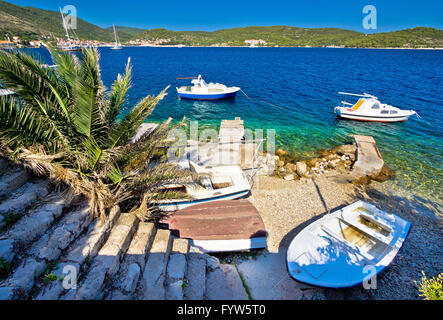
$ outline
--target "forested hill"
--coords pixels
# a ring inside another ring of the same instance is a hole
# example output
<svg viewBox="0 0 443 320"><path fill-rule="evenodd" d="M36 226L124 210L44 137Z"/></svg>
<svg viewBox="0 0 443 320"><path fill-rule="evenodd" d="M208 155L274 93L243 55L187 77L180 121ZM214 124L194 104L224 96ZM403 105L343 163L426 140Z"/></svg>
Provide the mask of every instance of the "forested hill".
<svg viewBox="0 0 443 320"><path fill-rule="evenodd" d="M333 46L356 47L402 47L406 48L427 47L443 47L443 30L424 27L419 27L395 32L379 33L367 35L359 32L335 28L304 28L285 26L248 27L218 30L213 32L199 31L172 31L164 29L155 29L147 30L120 26L116 28L120 39L123 43L133 40L139 39L165 45L181 44L185 45L202 46L216 45L225 46L242 46L249 45L244 41L251 40L258 40L257 45L270 46ZM38 40L42 35L64 37L64 32L59 11L52 11L29 7L19 6L0 0L0 40L6 38L7 33L9 37L18 36L26 40ZM112 28L102 28L78 18L76 33L81 40L95 40L112 42L114 38Z"/></svg>
<svg viewBox="0 0 443 320"><path fill-rule="evenodd" d="M343 29L331 28L303 28L284 26L270 26L268 27L249 27L229 29L225 29L212 32L192 31L171 31L164 29L153 29L137 35L137 38L146 40L165 39L169 39L169 44L200 45L220 45L245 46L245 40L261 40L265 41L267 46L334 46L359 47L443 47L443 30L431 28L421 27L394 32L371 34L367 35L363 33Z"/></svg>

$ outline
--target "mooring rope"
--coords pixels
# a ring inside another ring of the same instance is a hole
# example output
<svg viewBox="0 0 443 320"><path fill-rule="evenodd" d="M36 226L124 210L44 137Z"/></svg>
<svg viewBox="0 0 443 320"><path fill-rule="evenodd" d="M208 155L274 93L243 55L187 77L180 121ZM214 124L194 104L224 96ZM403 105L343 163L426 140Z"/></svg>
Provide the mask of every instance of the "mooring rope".
<svg viewBox="0 0 443 320"><path fill-rule="evenodd" d="M247 99L255 101L266 104L273 106L285 111L289 111L295 113L296 113L296 111L291 109L290 108L275 104L264 100L253 98L249 96L241 89L239 90L244 94Z"/></svg>

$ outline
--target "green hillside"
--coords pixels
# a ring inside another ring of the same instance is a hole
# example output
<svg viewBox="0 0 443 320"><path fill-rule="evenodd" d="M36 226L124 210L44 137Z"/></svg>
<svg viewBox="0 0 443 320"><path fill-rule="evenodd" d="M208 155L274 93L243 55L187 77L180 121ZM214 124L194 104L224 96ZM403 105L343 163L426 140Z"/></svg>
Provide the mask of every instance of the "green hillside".
<svg viewBox="0 0 443 320"><path fill-rule="evenodd" d="M316 28L310 29L285 26L271 26L269 27L250 27L218 30L213 32L191 31L171 31L164 29L151 29L137 36L146 40L167 39L171 40L168 44L202 45L225 45L240 46L245 45L245 39L265 40L268 46L334 46L359 47L443 47L443 30L421 27L394 32L373 34L368 35L353 31L334 28Z"/></svg>
<svg viewBox="0 0 443 320"><path fill-rule="evenodd" d="M121 41L126 41L137 38L138 36L148 30L144 29L135 28L120 26L115 26L117 32L119 37ZM113 28L108 26L107 30L109 30L113 33Z"/></svg>
<svg viewBox="0 0 443 320"><path fill-rule="evenodd" d="M119 26L116 28L121 41L126 42L130 40L139 39L154 41L161 39L166 39L161 43L169 45L180 44L196 46L222 45L227 46L245 46L245 40L265 40L267 46L333 46L356 47L401 47L406 48L429 47L443 47L443 30L421 27L393 32L371 34L367 35L359 32L335 28L304 28L285 26L269 26L261 27L255 26L220 30L212 32L198 31L172 31L164 29L154 29L148 30ZM28 40L38 39L40 35L64 37L64 32L59 11L51 11L28 7L23 7L8 3L0 0L0 39L4 39L7 32L10 36L19 36L23 39ZM81 40L95 40L111 42L114 38L112 27L104 29L78 18L76 33Z"/></svg>
<svg viewBox="0 0 443 320"><path fill-rule="evenodd" d="M64 33L60 12L44 10L30 7L22 7L4 1L0 1L0 39L3 39L6 32L11 35L18 36L28 40L37 39L39 35L46 35L48 36L52 34L56 36L63 37ZM77 21L77 28L76 32L79 38L83 40L89 40L112 41L113 37L112 31L104 29L89 23L79 18Z"/></svg>
<svg viewBox="0 0 443 320"><path fill-rule="evenodd" d="M419 27L387 33L381 33L366 35L362 34L357 39L350 39L344 42L344 45L352 47L381 47L379 48L387 47L406 48L429 47L434 47L443 48L443 30L433 29L435 28Z"/></svg>

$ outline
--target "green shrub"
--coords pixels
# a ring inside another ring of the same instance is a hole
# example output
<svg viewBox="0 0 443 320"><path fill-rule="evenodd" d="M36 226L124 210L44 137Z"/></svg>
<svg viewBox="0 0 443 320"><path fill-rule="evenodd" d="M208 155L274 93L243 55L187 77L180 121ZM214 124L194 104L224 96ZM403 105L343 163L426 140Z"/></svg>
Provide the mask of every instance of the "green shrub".
<svg viewBox="0 0 443 320"><path fill-rule="evenodd" d="M425 300L443 300L443 273L441 273L437 276L430 279L427 278L424 272L422 272L423 275L421 279L420 283L415 282L418 287L420 294L421 297L424 297Z"/></svg>

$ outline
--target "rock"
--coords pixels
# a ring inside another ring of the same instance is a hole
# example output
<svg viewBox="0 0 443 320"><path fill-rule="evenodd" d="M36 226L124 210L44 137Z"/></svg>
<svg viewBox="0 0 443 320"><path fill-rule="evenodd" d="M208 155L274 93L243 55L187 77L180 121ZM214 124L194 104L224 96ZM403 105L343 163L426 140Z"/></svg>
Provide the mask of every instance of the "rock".
<svg viewBox="0 0 443 320"><path fill-rule="evenodd" d="M284 157L288 155L288 152L282 149L278 149L275 153L278 157L279 155L279 158Z"/></svg>
<svg viewBox="0 0 443 320"><path fill-rule="evenodd" d="M207 259L207 268L209 271L213 271L218 268L219 268L220 264L219 259L213 256L208 256Z"/></svg>
<svg viewBox="0 0 443 320"><path fill-rule="evenodd" d="M104 292L101 290L104 284L105 278L106 277L112 278L118 270L121 255L126 252L130 244L130 242L140 221L132 214L127 213L120 215L116 225L112 230L104 246L102 247L93 261L88 274L85 279L83 284L77 291L75 298L82 300L101 299Z"/></svg>
<svg viewBox="0 0 443 320"><path fill-rule="evenodd" d="M314 159L311 159L306 162L307 166L311 167L315 167L318 162L321 160L317 158L312 158Z"/></svg>
<svg viewBox="0 0 443 320"><path fill-rule="evenodd" d="M296 165L292 163L287 163L285 166L286 171L289 172L296 172Z"/></svg>
<svg viewBox="0 0 443 320"><path fill-rule="evenodd" d="M366 185L370 183L371 179L369 176L365 175L366 176L362 176L352 181L353 184L358 185Z"/></svg>
<svg viewBox="0 0 443 320"><path fill-rule="evenodd" d="M290 175L286 175L284 178L285 180L290 181L294 180L294 175L292 174L288 174Z"/></svg>
<svg viewBox="0 0 443 320"><path fill-rule="evenodd" d="M379 173L372 176L371 175L371 179L372 179L379 182L383 182L388 180L389 178L394 177L395 173L393 173L395 172L385 165L384 165Z"/></svg>
<svg viewBox="0 0 443 320"><path fill-rule="evenodd" d="M345 144L347 145L343 145L333 148L331 151L331 152L336 153L340 155L347 155L351 157L354 156L354 160L355 158L355 154L357 150L357 146L354 144Z"/></svg>
<svg viewBox="0 0 443 320"><path fill-rule="evenodd" d="M277 165L279 167L283 167L285 164L285 162L281 160L278 160Z"/></svg>
<svg viewBox="0 0 443 320"><path fill-rule="evenodd" d="M307 166L305 162L297 162L296 165L296 170L297 174L301 177L304 177L307 173Z"/></svg>
<svg viewBox="0 0 443 320"><path fill-rule="evenodd" d="M88 205L77 210L71 211L64 216L57 227L56 227L38 241L32 245L30 251L41 259L45 259L49 261L57 259L61 253L62 250L66 249L71 242L88 226L92 219Z"/></svg>
<svg viewBox="0 0 443 320"><path fill-rule="evenodd" d="M336 168L336 165L333 161L329 161L328 163L328 167L332 169Z"/></svg>
<svg viewBox="0 0 443 320"><path fill-rule="evenodd" d="M171 255L168 263L167 271L168 277L175 279L183 279L186 268L186 259L185 255L179 253L175 253Z"/></svg>

